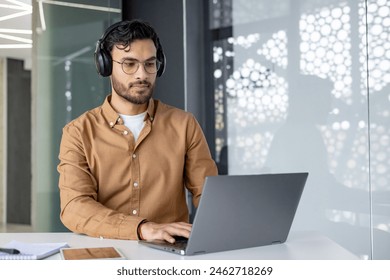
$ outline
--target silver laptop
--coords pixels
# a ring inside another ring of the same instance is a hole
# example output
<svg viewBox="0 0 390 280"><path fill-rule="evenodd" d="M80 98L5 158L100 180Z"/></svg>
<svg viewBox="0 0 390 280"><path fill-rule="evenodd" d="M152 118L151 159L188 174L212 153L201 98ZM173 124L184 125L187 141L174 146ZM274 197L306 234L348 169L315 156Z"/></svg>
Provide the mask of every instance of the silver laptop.
<svg viewBox="0 0 390 280"><path fill-rule="evenodd" d="M188 240L177 240L174 245L164 241L146 240L139 241L140 244L183 255L192 255L276 244L284 243L288 235L309 173L288 173L283 174L241 175L224 175L208 177L207 176L199 205L193 223L192 231Z"/></svg>

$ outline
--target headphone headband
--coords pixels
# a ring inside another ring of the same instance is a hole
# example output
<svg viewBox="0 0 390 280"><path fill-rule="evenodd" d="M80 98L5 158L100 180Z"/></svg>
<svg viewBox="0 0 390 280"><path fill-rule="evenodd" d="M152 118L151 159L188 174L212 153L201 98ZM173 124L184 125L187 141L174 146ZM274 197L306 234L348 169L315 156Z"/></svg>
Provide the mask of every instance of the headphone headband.
<svg viewBox="0 0 390 280"><path fill-rule="evenodd" d="M94 56L95 65L97 70L98 74L104 77L110 76L112 73L112 59L110 51L105 48L104 44L107 37L111 32L120 26L125 25L129 25L132 21L120 21L108 27L104 33L98 41L97 40ZM157 73L157 77L160 77L164 73L165 69L166 62L166 58L161 45L158 36L157 38L157 47L156 45L157 51L157 55L156 53L157 58L161 63L160 68Z"/></svg>

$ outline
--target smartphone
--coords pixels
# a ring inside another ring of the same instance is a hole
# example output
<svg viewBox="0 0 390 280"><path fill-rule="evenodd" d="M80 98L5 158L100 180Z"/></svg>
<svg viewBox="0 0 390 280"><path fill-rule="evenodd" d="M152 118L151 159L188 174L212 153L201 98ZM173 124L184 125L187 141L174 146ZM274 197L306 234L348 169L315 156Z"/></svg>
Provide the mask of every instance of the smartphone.
<svg viewBox="0 0 390 280"><path fill-rule="evenodd" d="M118 260L122 259L122 260L126 259L122 253L117 249L113 247L94 247L90 248L63 248L60 250L61 258L64 260Z"/></svg>

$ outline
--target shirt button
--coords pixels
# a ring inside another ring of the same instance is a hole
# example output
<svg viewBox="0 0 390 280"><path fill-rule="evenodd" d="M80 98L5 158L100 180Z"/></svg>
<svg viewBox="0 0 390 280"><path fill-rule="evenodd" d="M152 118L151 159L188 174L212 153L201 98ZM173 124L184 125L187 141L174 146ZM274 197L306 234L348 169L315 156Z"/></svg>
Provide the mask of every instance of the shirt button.
<svg viewBox="0 0 390 280"><path fill-rule="evenodd" d="M128 133L128 131L126 130L122 132L124 133L122 134L127 135Z"/></svg>
<svg viewBox="0 0 390 280"><path fill-rule="evenodd" d="M133 185L136 189L138 187L138 183L136 182L135 181Z"/></svg>
<svg viewBox="0 0 390 280"><path fill-rule="evenodd" d="M137 156L138 155L134 154L133 153L132 158L136 158Z"/></svg>
<svg viewBox="0 0 390 280"><path fill-rule="evenodd" d="M132 213L134 215L138 214L137 213L137 210L133 210Z"/></svg>
<svg viewBox="0 0 390 280"><path fill-rule="evenodd" d="M115 125L113 124L115 123L111 122L108 124L112 127Z"/></svg>

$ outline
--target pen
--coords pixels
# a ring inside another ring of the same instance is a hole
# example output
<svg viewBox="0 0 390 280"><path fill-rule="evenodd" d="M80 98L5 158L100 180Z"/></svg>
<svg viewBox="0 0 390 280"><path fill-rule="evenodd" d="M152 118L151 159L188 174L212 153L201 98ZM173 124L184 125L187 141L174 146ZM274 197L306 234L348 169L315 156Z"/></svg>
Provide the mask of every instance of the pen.
<svg viewBox="0 0 390 280"><path fill-rule="evenodd" d="M10 254L20 254L20 251L16 249L10 248L0 248L0 252L2 252Z"/></svg>

